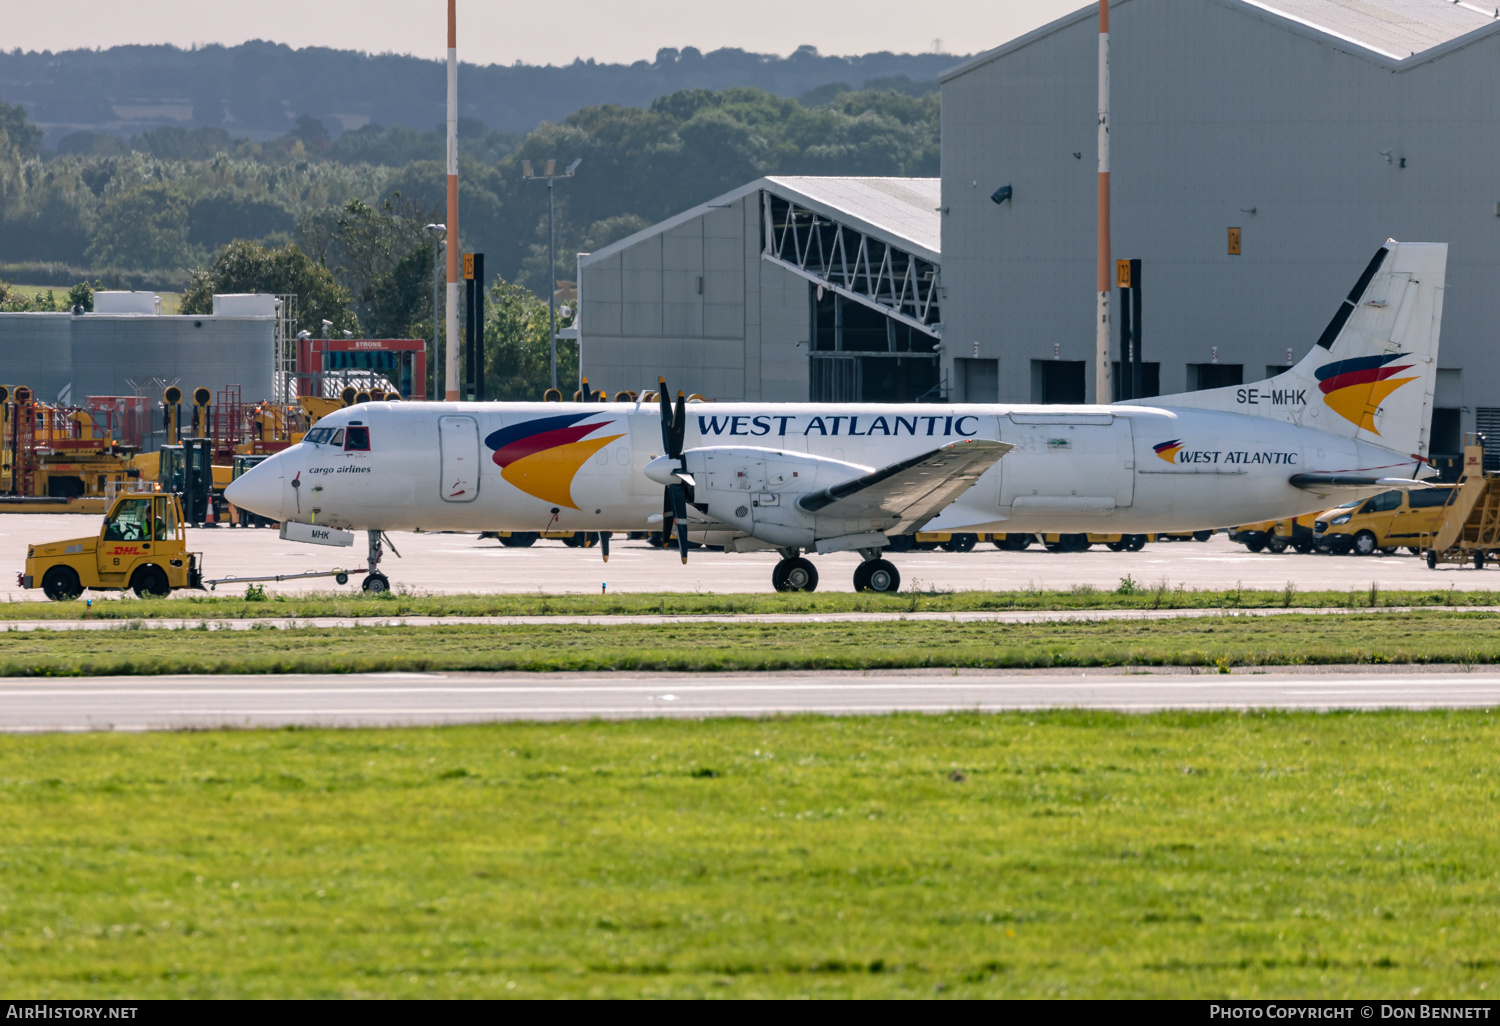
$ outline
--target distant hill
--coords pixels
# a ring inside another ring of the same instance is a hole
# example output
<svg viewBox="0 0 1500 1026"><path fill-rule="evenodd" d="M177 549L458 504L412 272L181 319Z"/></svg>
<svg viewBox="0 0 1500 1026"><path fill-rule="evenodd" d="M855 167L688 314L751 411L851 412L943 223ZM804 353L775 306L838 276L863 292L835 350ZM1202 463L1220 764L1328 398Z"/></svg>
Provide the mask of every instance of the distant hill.
<svg viewBox="0 0 1500 1026"><path fill-rule="evenodd" d="M79 130L127 136L162 127L221 128L234 137L261 141L286 134L301 117L317 118L335 134L373 123L428 131L445 119L445 74L441 62L408 56L382 55L254 41L232 47L212 45L190 50L169 46L124 46L96 51L0 53L0 100L23 104L51 147ZM545 121L557 121L582 108L606 103L645 108L656 98L685 89L759 88L783 97L838 93L838 87L931 90L939 73L964 58L939 54L899 55L885 52L852 57L824 56L807 45L786 58L725 48L705 54L694 48L659 50L654 60L623 65L580 60L565 66L460 66L460 115L501 131L523 134Z"/></svg>

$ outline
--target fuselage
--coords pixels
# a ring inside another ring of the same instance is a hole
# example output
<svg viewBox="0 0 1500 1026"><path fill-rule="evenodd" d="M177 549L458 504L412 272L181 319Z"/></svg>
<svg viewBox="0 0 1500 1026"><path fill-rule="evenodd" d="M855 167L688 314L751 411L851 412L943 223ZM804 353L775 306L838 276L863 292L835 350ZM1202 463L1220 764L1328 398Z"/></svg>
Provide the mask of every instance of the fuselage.
<svg viewBox="0 0 1500 1026"><path fill-rule="evenodd" d="M1291 485L1297 473L1409 475L1415 464L1402 453L1301 426L1228 412L1136 406L873 405L853 404L695 403L687 405L686 448L733 446L811 454L874 470L962 439L996 440L1016 446L925 530L1135 533L1197 530L1294 516L1324 508L1330 501ZM263 515L354 530L503 531L647 531L662 513L662 488L644 475L645 464L663 452L659 411L651 403L367 403L341 410L319 421L306 440L266 460L233 485L230 500ZM347 446L350 428L366 428L368 449Z"/></svg>

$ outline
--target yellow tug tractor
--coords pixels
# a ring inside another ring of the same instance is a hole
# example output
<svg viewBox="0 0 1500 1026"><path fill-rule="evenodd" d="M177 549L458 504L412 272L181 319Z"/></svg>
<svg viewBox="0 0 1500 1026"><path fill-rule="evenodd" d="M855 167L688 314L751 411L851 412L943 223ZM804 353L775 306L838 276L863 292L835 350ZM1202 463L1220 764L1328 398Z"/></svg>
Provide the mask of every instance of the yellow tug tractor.
<svg viewBox="0 0 1500 1026"><path fill-rule="evenodd" d="M201 554L187 552L182 508L176 495L165 493L125 494L117 498L97 536L30 546L19 584L24 589L39 587L55 602L76 599L84 589L105 590L133 589L138 597L161 596L182 588L202 589Z"/></svg>

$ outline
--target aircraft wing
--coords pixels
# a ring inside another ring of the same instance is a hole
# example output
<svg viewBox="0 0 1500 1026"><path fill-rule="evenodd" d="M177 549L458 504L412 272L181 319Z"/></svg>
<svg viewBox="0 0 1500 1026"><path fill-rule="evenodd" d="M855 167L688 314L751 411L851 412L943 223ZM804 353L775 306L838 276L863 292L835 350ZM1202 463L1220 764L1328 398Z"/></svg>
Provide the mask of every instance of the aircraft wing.
<svg viewBox="0 0 1500 1026"><path fill-rule="evenodd" d="M900 521L892 531L903 534L920 528L974 485L978 478L1014 447L1009 443L974 439L956 442L800 498L797 505L806 512L849 519L880 519L895 517Z"/></svg>

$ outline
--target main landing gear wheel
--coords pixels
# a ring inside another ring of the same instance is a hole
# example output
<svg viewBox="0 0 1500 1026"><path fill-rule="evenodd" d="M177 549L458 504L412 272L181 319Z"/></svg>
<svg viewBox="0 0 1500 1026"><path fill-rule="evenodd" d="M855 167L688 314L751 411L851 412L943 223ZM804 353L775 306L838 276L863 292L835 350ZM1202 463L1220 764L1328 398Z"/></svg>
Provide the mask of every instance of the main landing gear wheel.
<svg viewBox="0 0 1500 1026"><path fill-rule="evenodd" d="M389 579L382 574L373 573L366 576L362 584L363 591L377 595L387 593L390 589Z"/></svg>
<svg viewBox="0 0 1500 1026"><path fill-rule="evenodd" d="M814 564L802 557L781 560L773 570L773 587L780 592L798 591L803 592L814 592L818 584L818 573Z"/></svg>
<svg viewBox="0 0 1500 1026"><path fill-rule="evenodd" d="M76 571L66 566L54 566L46 571L42 580L42 588L47 597L54 601L67 601L77 599L83 590Z"/></svg>
<svg viewBox="0 0 1500 1026"><path fill-rule="evenodd" d="M897 567L885 559L875 559L863 562L856 569L854 575L854 590L859 592L895 593L900 587L900 575Z"/></svg>

